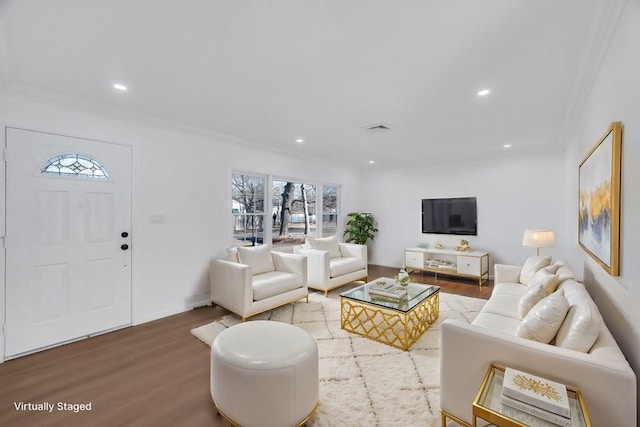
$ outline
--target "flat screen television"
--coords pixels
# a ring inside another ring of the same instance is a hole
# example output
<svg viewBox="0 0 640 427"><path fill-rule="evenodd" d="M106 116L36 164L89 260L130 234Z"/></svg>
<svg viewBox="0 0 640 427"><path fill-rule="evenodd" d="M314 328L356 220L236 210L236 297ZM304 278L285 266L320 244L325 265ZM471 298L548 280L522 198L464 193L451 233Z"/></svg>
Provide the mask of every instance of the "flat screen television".
<svg viewBox="0 0 640 427"><path fill-rule="evenodd" d="M465 197L461 198L431 198L422 200L422 233L465 235L477 235L477 205L475 197Z"/></svg>

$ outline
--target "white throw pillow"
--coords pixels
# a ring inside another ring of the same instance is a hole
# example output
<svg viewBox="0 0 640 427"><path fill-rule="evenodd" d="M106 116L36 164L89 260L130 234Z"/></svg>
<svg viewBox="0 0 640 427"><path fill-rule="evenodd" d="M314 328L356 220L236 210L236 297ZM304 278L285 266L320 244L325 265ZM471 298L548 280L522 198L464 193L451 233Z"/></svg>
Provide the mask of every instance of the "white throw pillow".
<svg viewBox="0 0 640 427"><path fill-rule="evenodd" d="M525 294L522 295L519 301L518 310L519 315L522 320L536 304L541 300L547 296L547 294L542 284L538 284L537 286L530 286Z"/></svg>
<svg viewBox="0 0 640 427"><path fill-rule="evenodd" d="M544 288L546 295L549 295L555 291L559 283L559 276L554 274L549 273L546 269L549 267L545 267L537 271L532 277L529 282L527 286L532 288L541 284Z"/></svg>
<svg viewBox="0 0 640 427"><path fill-rule="evenodd" d="M556 339L556 346L583 352L588 352L595 342L599 334L603 320L597 307L593 301L586 295L588 291L584 290L584 294L573 293L571 306L565 320L558 331Z"/></svg>
<svg viewBox="0 0 640 427"><path fill-rule="evenodd" d="M565 318L569 309L569 304L562 290L560 290L539 301L530 311L523 320L516 331L516 335L523 338L544 343L548 343L553 339Z"/></svg>
<svg viewBox="0 0 640 427"><path fill-rule="evenodd" d="M524 264L521 270L519 279L519 283L527 285L535 273L542 268L549 266L551 263L551 257L532 256L527 259Z"/></svg>
<svg viewBox="0 0 640 427"><path fill-rule="evenodd" d="M268 245L258 245L260 246L248 247L238 247L238 259L240 263L251 267L252 275L255 275L275 271L273 260L271 253L271 247Z"/></svg>
<svg viewBox="0 0 640 427"><path fill-rule="evenodd" d="M329 236L331 237L319 238L308 238L307 241L311 246L312 249L327 251L329 252L329 258L337 258L342 256L339 247L337 236Z"/></svg>

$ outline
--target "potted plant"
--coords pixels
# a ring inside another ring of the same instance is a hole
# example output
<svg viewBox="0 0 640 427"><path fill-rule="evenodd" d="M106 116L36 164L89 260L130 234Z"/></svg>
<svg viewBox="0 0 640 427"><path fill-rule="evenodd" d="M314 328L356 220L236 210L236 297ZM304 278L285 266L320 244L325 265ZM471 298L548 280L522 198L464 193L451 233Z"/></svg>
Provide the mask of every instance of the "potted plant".
<svg viewBox="0 0 640 427"><path fill-rule="evenodd" d="M346 237L345 242L347 243L366 244L369 240L373 240L378 230L375 225L375 221L373 215L369 213L352 212L347 214L348 219L343 236Z"/></svg>

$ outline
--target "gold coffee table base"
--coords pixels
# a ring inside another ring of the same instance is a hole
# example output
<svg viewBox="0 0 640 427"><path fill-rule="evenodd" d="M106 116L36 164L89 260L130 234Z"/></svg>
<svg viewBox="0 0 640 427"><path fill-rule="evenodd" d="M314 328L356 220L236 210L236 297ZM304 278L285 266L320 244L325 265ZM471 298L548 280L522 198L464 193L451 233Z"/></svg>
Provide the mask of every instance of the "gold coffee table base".
<svg viewBox="0 0 640 427"><path fill-rule="evenodd" d="M439 292L436 292L407 312L400 311L346 298L341 298L341 328L349 332L358 334L378 342L398 348L405 351L420 338L420 337L439 316Z"/></svg>

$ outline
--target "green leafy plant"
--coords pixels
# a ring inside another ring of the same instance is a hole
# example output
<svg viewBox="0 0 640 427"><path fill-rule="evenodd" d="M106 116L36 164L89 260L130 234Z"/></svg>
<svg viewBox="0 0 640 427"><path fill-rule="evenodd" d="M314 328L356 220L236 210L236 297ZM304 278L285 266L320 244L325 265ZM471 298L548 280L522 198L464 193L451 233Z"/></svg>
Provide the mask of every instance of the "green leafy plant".
<svg viewBox="0 0 640 427"><path fill-rule="evenodd" d="M373 240L378 230L376 227L374 218L372 214L368 213L351 212L347 214L348 219L343 236L346 237L345 242L349 243L366 244L369 240Z"/></svg>

